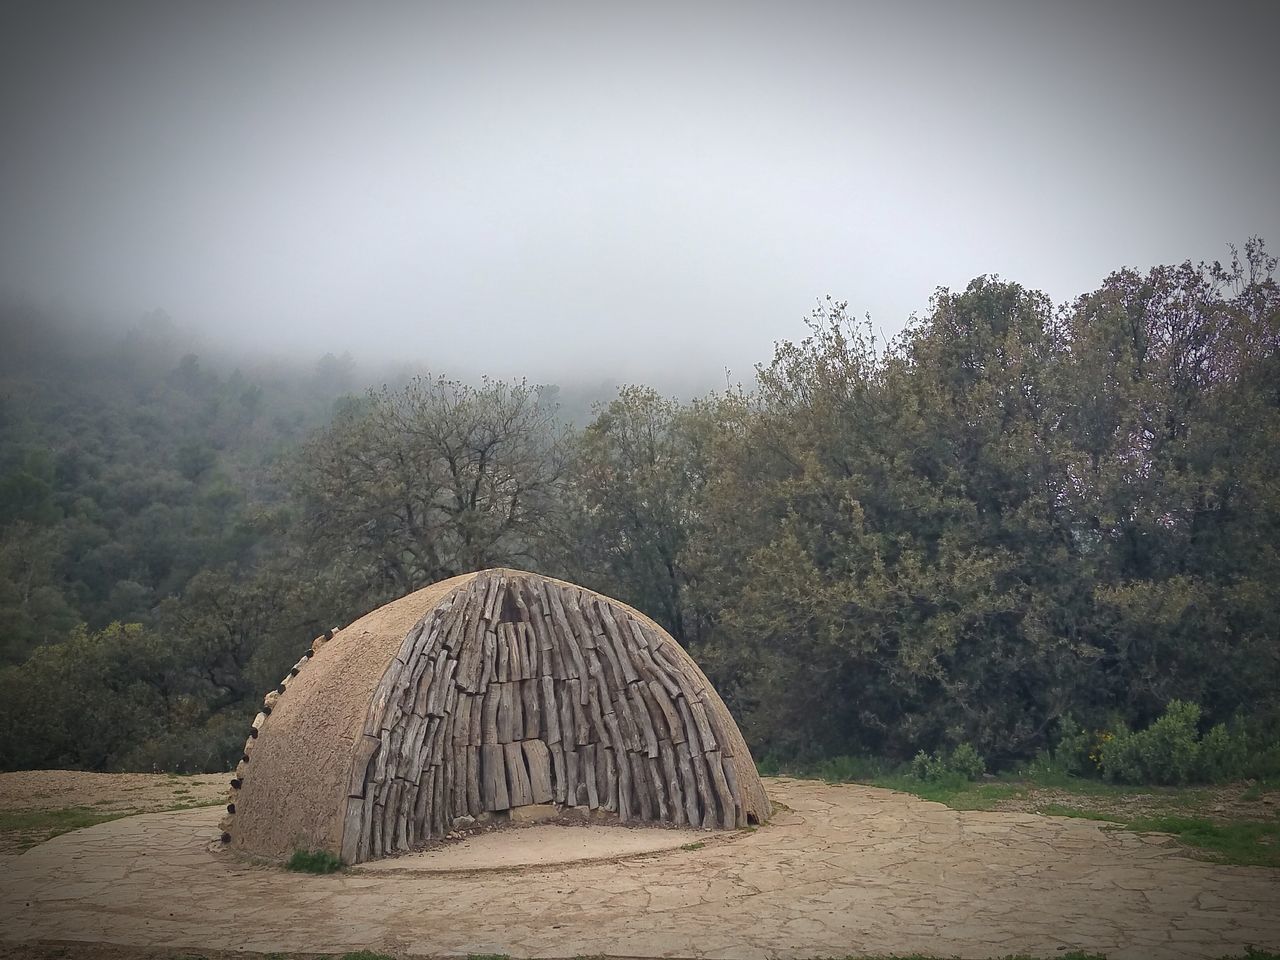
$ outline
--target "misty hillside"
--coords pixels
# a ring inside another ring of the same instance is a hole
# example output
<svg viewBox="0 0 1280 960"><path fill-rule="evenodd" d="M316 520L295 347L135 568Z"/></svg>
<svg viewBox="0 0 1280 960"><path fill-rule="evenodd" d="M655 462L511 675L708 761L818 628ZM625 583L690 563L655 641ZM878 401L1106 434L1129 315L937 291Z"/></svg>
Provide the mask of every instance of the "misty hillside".
<svg viewBox="0 0 1280 960"><path fill-rule="evenodd" d="M590 392L483 379L469 383L401 372L371 384L347 355L272 363L195 343L158 312L116 335L13 306L6 318L0 375L0 627L0 766L213 771L233 762L258 699L315 635L411 590L464 571L504 564L562 576L629 602L653 616L706 666L758 755L771 760L865 753L903 760L918 752L976 748L994 766L1025 761L1076 727L1145 726L1175 701L1193 702L1239 757L1273 758L1280 663L1280 552L1280 297L1273 258L1254 240L1235 262L1121 271L1065 307L1018 285L983 276L958 293L939 291L930 313L886 345L835 300L820 304L802 341L782 343L751 386L680 402L644 386L619 390L589 414Z"/></svg>

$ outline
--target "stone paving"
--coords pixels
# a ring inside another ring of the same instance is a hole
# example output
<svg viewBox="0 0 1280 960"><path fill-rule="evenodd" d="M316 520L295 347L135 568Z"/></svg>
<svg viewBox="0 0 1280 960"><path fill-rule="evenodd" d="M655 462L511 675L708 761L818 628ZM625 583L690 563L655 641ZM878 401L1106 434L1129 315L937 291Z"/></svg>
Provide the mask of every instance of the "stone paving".
<svg viewBox="0 0 1280 960"><path fill-rule="evenodd" d="M920 952L940 956L991 957L1023 952L1047 957L1069 948L1105 953L1114 960L1218 956L1247 947L1280 949L1280 871L1215 865L1190 858L1166 839L1103 830L1094 822L1020 814L963 812L884 790L778 779L766 782L771 795L785 806L765 828L731 837L708 834L706 846L608 862L469 873L308 876L237 862L210 849L218 809L141 815L66 834L7 861L0 883L0 938L7 940L88 941L190 949L335 952L366 948L401 954L505 953L517 957L568 957L605 954L627 957L784 958Z"/></svg>

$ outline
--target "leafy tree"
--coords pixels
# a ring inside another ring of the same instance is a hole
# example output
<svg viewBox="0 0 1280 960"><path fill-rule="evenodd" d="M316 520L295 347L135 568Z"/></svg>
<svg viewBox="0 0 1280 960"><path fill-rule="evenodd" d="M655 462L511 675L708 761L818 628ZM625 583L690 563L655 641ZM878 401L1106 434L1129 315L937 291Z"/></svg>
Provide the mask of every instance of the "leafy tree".
<svg viewBox="0 0 1280 960"><path fill-rule="evenodd" d="M705 481L705 443L708 405L685 408L647 387L622 388L617 398L602 408L577 440L572 482L578 509L572 519L574 546L571 556L571 577L623 599L654 616L686 647L699 641L701 620L689 599L690 574L684 556L699 521L699 500Z"/></svg>

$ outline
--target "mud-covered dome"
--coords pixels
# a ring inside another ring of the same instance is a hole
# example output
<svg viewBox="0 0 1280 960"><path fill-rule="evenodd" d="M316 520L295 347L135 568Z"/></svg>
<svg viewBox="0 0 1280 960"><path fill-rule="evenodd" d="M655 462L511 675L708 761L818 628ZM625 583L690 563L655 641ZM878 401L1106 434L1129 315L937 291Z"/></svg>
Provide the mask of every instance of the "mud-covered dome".
<svg viewBox="0 0 1280 960"><path fill-rule="evenodd" d="M729 828L767 819L771 809L743 738L719 696L687 653L658 625L631 607L574 585L515 570L494 569L453 578L394 601L316 643L263 704L233 781L222 841L248 854L279 859L296 849L328 850L351 864L406 850L465 823L526 805L547 804L603 811L623 821Z"/></svg>

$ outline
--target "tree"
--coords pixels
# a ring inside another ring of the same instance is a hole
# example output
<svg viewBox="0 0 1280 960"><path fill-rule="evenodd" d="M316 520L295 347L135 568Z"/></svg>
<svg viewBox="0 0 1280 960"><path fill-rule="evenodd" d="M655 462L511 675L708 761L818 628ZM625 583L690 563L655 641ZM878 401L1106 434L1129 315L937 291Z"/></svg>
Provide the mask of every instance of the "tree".
<svg viewBox="0 0 1280 960"><path fill-rule="evenodd" d="M348 405L329 426L306 443L288 468L288 481L298 505L300 530L311 548L365 578L369 597L393 597L465 571L503 564L536 565L557 535L566 459L566 436L527 384L486 381L478 388L446 379L416 378L402 389L370 391L361 403Z"/></svg>
<svg viewBox="0 0 1280 960"><path fill-rule="evenodd" d="M654 617L686 648L699 640L702 620L691 604L686 549L699 521L699 500L705 480L705 429L710 404L684 407L646 387L624 387L617 398L599 410L576 444L572 486L578 508L572 523L576 546L571 555L571 577L630 603Z"/></svg>

